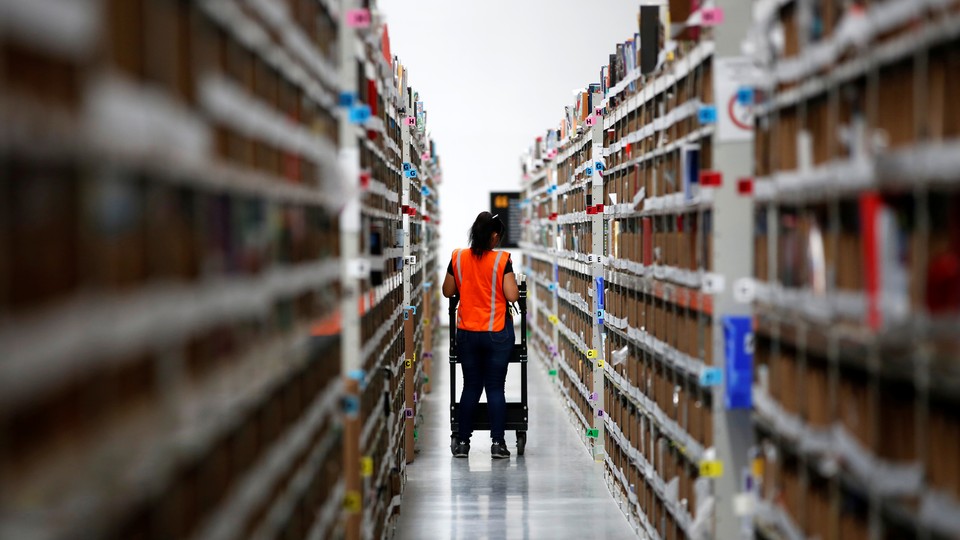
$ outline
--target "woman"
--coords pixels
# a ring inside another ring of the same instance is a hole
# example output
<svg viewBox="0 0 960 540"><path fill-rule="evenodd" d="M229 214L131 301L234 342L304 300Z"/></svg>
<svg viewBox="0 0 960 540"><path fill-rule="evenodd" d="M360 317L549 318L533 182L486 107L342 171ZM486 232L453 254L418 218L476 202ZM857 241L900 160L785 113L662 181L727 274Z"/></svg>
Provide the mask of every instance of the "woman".
<svg viewBox="0 0 960 540"><path fill-rule="evenodd" d="M454 250L442 288L445 297L451 297L459 292L460 298L457 325L457 355L462 367L464 381L459 410L459 431L454 449L455 457L468 457L475 411L482 393L486 391L492 441L491 454L494 459L510 458L504 439L506 408L504 388L508 364L515 341L513 324L507 312L507 303L519 300L519 291L509 254L494 249L500 244L505 227L499 217L483 211L477 217L470 231L470 248Z"/></svg>

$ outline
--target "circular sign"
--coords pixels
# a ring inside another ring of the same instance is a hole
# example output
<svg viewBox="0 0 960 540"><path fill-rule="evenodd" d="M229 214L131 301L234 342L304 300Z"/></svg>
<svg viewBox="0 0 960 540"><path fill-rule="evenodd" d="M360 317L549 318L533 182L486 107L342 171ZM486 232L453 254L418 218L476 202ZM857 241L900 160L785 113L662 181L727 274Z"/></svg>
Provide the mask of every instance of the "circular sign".
<svg viewBox="0 0 960 540"><path fill-rule="evenodd" d="M731 98L728 104L727 111L729 117L735 126L741 129L751 131L753 130L754 116L753 106L744 104L739 101L735 93Z"/></svg>

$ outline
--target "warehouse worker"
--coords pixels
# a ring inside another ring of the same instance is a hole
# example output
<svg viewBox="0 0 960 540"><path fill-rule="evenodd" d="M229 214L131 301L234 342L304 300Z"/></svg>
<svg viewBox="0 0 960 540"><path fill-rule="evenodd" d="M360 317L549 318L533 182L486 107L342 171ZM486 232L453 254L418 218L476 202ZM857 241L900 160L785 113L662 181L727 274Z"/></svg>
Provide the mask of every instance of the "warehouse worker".
<svg viewBox="0 0 960 540"><path fill-rule="evenodd" d="M459 292L460 298L457 325L457 355L462 367L464 384L460 400L459 431L453 452L456 457L468 457L475 413L482 393L486 391L492 439L491 455L495 459L511 457L504 440L506 412L504 387L508 365L515 339L513 324L508 314L507 303L519 300L519 291L509 253L494 250L502 241L504 225L497 215L481 211L470 230L470 248L454 250L442 288L443 295L448 299Z"/></svg>

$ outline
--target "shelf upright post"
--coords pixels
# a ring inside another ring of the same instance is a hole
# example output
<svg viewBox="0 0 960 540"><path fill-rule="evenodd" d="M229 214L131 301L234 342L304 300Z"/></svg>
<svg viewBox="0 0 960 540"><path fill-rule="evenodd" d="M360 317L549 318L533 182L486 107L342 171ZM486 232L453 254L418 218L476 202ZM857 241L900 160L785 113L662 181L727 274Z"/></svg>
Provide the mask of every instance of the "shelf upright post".
<svg viewBox="0 0 960 540"><path fill-rule="evenodd" d="M360 466L361 417L360 412L360 382L357 377L362 371L359 297L361 280L366 278L357 270L366 266L359 249L362 219L360 191L351 189L340 215L340 238L343 284L340 308L342 329L341 340L341 371L344 375L344 462L346 523L345 536L348 540L359 540L361 532L362 500ZM360 42L358 32L346 24L341 24L338 39L340 59L340 85L342 96L339 123L339 163L348 185L356 186L359 181L360 158L356 129L350 118L350 108L358 98L356 50ZM341 0L341 19L349 10L358 7L359 0Z"/></svg>
<svg viewBox="0 0 960 540"><path fill-rule="evenodd" d="M413 401L414 385L414 375L416 371L416 352L414 318L408 307L413 306L412 289L412 278L416 270L411 247L411 215L405 211L402 216L403 263L403 298L404 320L403 326L405 349L404 374L403 379L405 408L415 411L413 415L406 414L404 422L404 463L412 463L414 459L414 433L416 412ZM400 96L404 103L405 117L401 118L402 164L403 173L401 193L402 209L412 208L411 187L411 174L418 174L413 164L412 153L413 135L411 130L417 128L407 125L406 118L415 117L416 113L410 92L405 89L405 95Z"/></svg>
<svg viewBox="0 0 960 540"><path fill-rule="evenodd" d="M558 263L557 240L559 236L559 224L557 220L549 220L547 252L550 254L551 274L548 279L554 286L549 298L549 313L555 315L559 314L558 295L559 282L558 277ZM549 194L549 215L556 215L558 211L558 196L556 187L558 183L558 163L560 158L559 154L548 162L547 177L547 185L554 187ZM550 324L551 342L554 348L548 363L553 373L558 373L559 366L558 362L559 354L556 350L559 339L559 326L555 324ZM553 382L558 385L560 380L559 375L553 377ZM558 150L561 145L558 140Z"/></svg>
<svg viewBox="0 0 960 540"><path fill-rule="evenodd" d="M591 165L592 173L590 185L585 188L590 190L590 202L594 208L591 223L592 243L588 260L593 291L591 320L593 327L591 348L595 351L595 356L592 360L593 370L592 391L595 395L594 406L594 424L599 432L593 447L593 456L596 461L603 462L604 458L604 413L604 387L605 339L603 319L604 311L603 297L605 241L603 232L605 228L603 206L604 187L602 174L605 161L603 157L604 139L603 115L596 111L589 111L595 120L592 128ZM598 105L603 99L602 92L593 92L591 102Z"/></svg>
<svg viewBox="0 0 960 540"><path fill-rule="evenodd" d="M712 272L724 277L725 285L713 297L713 356L716 366L726 374L724 331L724 316L751 316L751 305L734 301L732 284L739 278L752 275L753 246L752 233L753 202L751 197L738 193L738 181L752 176L753 152L752 137L728 140L718 127L713 136L713 168L722 174L721 186L715 188L712 210L713 229ZM724 383L712 387L716 459L723 464L723 474L714 480L715 518L713 538L737 538L743 535L741 518L734 514L733 498L742 488L741 474L748 466L748 452L754 440L750 411L746 409L728 410L725 405L725 387L728 382L724 375ZM752 3L735 0L717 0L716 7L724 12L724 22L712 28L715 46L713 75L714 103L718 116L729 114L732 103L719 103L721 87L719 63L742 58L741 43L752 19Z"/></svg>

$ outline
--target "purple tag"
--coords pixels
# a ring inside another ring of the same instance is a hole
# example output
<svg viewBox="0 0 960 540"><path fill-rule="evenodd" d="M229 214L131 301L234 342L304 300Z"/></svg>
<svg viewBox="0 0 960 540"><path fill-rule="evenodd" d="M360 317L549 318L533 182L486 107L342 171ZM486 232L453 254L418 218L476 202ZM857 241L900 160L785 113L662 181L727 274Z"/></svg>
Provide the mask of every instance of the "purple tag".
<svg viewBox="0 0 960 540"><path fill-rule="evenodd" d="M412 408L406 408L405 411L405 417L408 418L413 418L414 416L414 412Z"/></svg>

